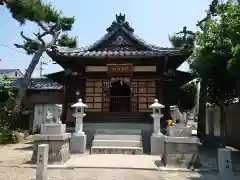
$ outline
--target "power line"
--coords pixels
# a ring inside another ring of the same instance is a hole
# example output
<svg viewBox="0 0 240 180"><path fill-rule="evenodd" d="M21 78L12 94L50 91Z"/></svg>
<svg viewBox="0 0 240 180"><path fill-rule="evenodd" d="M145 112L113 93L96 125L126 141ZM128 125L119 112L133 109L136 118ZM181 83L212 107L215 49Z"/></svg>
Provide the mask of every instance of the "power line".
<svg viewBox="0 0 240 180"><path fill-rule="evenodd" d="M28 54L21 51L8 46L3 44L0 44L0 45L15 51L20 53L23 54L27 55Z"/></svg>
<svg viewBox="0 0 240 180"><path fill-rule="evenodd" d="M29 55L28 54L23 52L19 50L6 45L1 43L0 46L3 46L10 49L25 55ZM14 61L8 61L11 62L16 62ZM44 58L42 55L41 58ZM20 61L15 61L18 62Z"/></svg>

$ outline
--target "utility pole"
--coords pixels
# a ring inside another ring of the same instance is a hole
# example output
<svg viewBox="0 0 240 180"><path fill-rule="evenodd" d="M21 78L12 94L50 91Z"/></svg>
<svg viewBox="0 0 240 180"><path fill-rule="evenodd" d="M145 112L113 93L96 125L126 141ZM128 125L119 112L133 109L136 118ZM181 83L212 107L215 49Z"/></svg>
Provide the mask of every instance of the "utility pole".
<svg viewBox="0 0 240 180"><path fill-rule="evenodd" d="M39 66L40 72L39 70L40 74L40 77L44 76L43 75L44 65L49 65L47 63L42 60L40 60L40 68Z"/></svg>

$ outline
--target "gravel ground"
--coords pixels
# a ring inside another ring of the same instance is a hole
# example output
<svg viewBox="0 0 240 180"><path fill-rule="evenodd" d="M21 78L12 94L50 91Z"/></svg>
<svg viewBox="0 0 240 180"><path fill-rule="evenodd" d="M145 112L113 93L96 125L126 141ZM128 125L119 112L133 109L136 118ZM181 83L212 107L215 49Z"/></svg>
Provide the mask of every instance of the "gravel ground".
<svg viewBox="0 0 240 180"><path fill-rule="evenodd" d="M206 173L202 174L195 172L170 172L148 171L140 170L106 169L82 169L66 170L61 169L57 170L48 170L48 180L177 180L217 180L218 178L217 174L211 173ZM35 169L25 168L20 168L0 167L0 180L35 180ZM240 175L233 180L240 180Z"/></svg>

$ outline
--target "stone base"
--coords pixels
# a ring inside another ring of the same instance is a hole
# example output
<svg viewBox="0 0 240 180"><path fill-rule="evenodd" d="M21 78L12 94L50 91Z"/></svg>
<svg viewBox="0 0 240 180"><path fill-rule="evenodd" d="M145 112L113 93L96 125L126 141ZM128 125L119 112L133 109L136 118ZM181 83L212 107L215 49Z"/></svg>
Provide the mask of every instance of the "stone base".
<svg viewBox="0 0 240 180"><path fill-rule="evenodd" d="M48 144L49 146L48 164L63 164L70 159L69 144L69 140L71 136L71 134L69 133L63 133L65 134L57 135L43 135L41 134L33 135L34 144L33 147L33 152L31 160L35 163L37 162L37 157L38 145L43 144Z"/></svg>
<svg viewBox="0 0 240 180"><path fill-rule="evenodd" d="M198 138L182 137L165 137L164 148L164 153L162 157L162 161L165 166L175 167L180 168L192 168L190 167L196 168L200 165L199 158L198 147L200 143Z"/></svg>
<svg viewBox="0 0 240 180"><path fill-rule="evenodd" d="M56 135L66 133L66 124L42 124L41 127L41 134L47 134L45 135L54 134L58 134Z"/></svg>
<svg viewBox="0 0 240 180"><path fill-rule="evenodd" d="M143 148L139 147L111 147L113 146L109 147L105 146L99 147L93 147L95 146L91 147L91 154L127 154L138 155L142 155L143 153Z"/></svg>
<svg viewBox="0 0 240 180"><path fill-rule="evenodd" d="M172 126L168 126L167 129L167 134L168 136L177 137L188 137L192 136L192 129L191 127L177 124L177 125Z"/></svg>
<svg viewBox="0 0 240 180"><path fill-rule="evenodd" d="M56 135L60 134L64 134L66 131L66 124L42 124L41 127L41 134L51 135L52 134L58 134Z"/></svg>
<svg viewBox="0 0 240 180"><path fill-rule="evenodd" d="M84 134L73 134L72 138L71 136L70 145L70 152L73 153L77 153L81 154L85 153L86 147L86 135Z"/></svg>
<svg viewBox="0 0 240 180"><path fill-rule="evenodd" d="M164 142L165 136L161 133L159 134L152 134L151 139L151 154L154 155L160 155L162 156L164 152Z"/></svg>

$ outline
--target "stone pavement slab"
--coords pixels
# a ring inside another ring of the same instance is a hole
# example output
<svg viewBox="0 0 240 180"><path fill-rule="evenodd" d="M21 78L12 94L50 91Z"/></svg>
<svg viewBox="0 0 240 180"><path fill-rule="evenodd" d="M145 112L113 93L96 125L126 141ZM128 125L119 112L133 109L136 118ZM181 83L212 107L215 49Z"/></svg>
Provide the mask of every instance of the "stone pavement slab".
<svg viewBox="0 0 240 180"><path fill-rule="evenodd" d="M155 160L160 160L160 156L140 155L135 155L115 154L93 154L91 155L71 155L71 158L65 165L69 167L82 168L104 168L131 169L138 169L153 170L157 170L157 168L155 164Z"/></svg>

